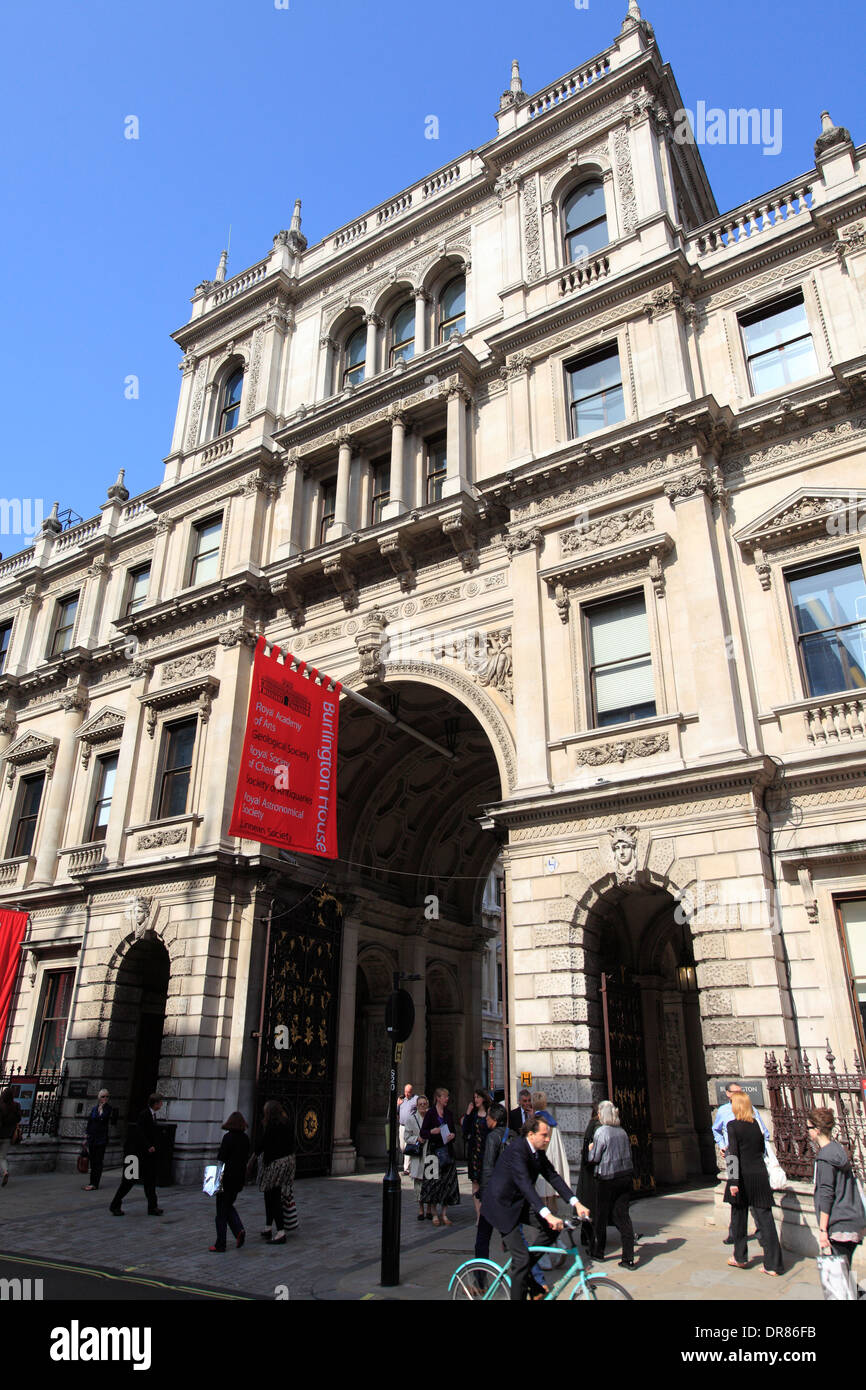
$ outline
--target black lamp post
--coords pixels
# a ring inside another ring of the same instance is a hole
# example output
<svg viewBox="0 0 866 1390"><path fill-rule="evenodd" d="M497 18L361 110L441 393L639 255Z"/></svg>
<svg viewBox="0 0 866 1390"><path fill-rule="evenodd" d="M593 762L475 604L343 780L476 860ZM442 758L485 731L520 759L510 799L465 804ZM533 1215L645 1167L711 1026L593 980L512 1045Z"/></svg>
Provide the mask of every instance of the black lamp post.
<svg viewBox="0 0 866 1390"><path fill-rule="evenodd" d="M392 1044L390 1071L388 1164L383 1184L383 1212L380 1281L383 1287L399 1285L400 1267L401 1179L397 1164L397 1073L403 1045L411 1034L415 1017L414 1002L410 994L400 987L400 979L418 979L422 977L403 975L394 971L393 990L386 1004L385 1017L386 1031Z"/></svg>

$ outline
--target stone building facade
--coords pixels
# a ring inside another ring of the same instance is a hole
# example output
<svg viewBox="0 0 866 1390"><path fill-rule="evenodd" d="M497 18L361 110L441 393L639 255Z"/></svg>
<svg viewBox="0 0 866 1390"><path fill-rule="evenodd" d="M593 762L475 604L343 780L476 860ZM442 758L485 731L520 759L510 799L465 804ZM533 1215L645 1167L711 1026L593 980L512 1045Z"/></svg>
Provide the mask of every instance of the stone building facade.
<svg viewBox="0 0 866 1390"><path fill-rule="evenodd" d="M380 1153L387 1069L383 1008L396 970L408 974L418 1016L402 1073L465 1104L478 1080L497 920L484 886L500 858L505 878L504 976L510 1072L544 1086L575 1158L591 1102L613 1085L642 1135L648 1179L673 1180L714 1167L706 1126L718 1079L761 1076L767 1049L862 1048L866 932L864 632L866 181L863 150L825 115L812 169L720 217L696 145L676 136L683 99L634 0L610 48L531 97L515 65L492 139L310 247L296 213L256 266L197 286L188 322L172 336L184 355L176 425L161 481L132 500L118 478L98 516L68 531L48 517L33 547L0 563L0 850L0 903L32 913L2 1062L32 1071L61 1060L89 1097L107 1083L125 1112L154 1083L166 1097L180 1174L196 1175L225 1113L276 1090L292 1104L310 1168L351 1171L357 1155ZM340 733L340 860L327 866L227 835L258 632L371 698L439 745L436 751L343 698ZM66 1094L59 1141L43 1140L45 1162L72 1162L84 1102ZM278 1056L267 1030L285 1021L293 1045Z"/></svg>

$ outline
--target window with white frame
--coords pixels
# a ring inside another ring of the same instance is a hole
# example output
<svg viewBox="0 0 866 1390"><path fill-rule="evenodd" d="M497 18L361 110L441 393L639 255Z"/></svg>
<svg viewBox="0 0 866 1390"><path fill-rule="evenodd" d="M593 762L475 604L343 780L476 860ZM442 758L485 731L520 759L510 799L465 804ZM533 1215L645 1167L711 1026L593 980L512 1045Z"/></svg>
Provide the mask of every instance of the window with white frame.
<svg viewBox="0 0 866 1390"><path fill-rule="evenodd" d="M193 528L193 545L189 582L190 586L205 583L218 577L221 540L222 514L195 524Z"/></svg>
<svg viewBox="0 0 866 1390"><path fill-rule="evenodd" d="M97 761L95 795L89 825L87 837L88 842L105 841L114 788L119 757L117 753L101 755Z"/></svg>
<svg viewBox="0 0 866 1390"><path fill-rule="evenodd" d="M625 409L621 367L617 346L609 346L584 355L567 366L570 398L571 437L579 437L625 420Z"/></svg>
<svg viewBox="0 0 866 1390"><path fill-rule="evenodd" d="M18 799L10 838L9 853L10 858L29 856L32 852L37 823L46 777L46 773L42 772L21 778L18 790Z"/></svg>
<svg viewBox="0 0 866 1390"><path fill-rule="evenodd" d="M244 375L243 369L239 368L230 375L223 388L217 435L223 435L236 428L239 422L239 416Z"/></svg>
<svg viewBox="0 0 866 1390"><path fill-rule="evenodd" d="M837 900L836 907L847 980L861 1056L866 1057L866 897Z"/></svg>
<svg viewBox="0 0 866 1390"><path fill-rule="evenodd" d="M827 562L802 567L785 573L797 641L799 661L807 695L816 697L848 690L863 693L866 689L866 586L860 557L854 554Z"/></svg>
<svg viewBox="0 0 866 1390"><path fill-rule="evenodd" d="M600 180L594 179L584 183L572 191L563 204L565 258L568 263L575 263L583 260L609 244L609 239L603 186Z"/></svg>
<svg viewBox="0 0 866 1390"><path fill-rule="evenodd" d="M164 726L160 782L157 803L157 820L186 814L191 777L193 755L197 726L197 716Z"/></svg>
<svg viewBox="0 0 866 1390"><path fill-rule="evenodd" d="M336 508L337 479L331 479L320 483L321 505L321 515L319 529L319 544L325 544L328 530L335 520Z"/></svg>
<svg viewBox="0 0 866 1390"><path fill-rule="evenodd" d="M128 616L143 607L147 601L151 571L149 564L128 571L127 590L126 615Z"/></svg>
<svg viewBox="0 0 866 1390"><path fill-rule="evenodd" d="M802 291L797 291L766 306L741 314L739 318L752 392L756 395L792 384L817 373L818 365L806 314Z"/></svg>
<svg viewBox="0 0 866 1390"><path fill-rule="evenodd" d="M656 715L656 707L648 622L643 592L637 592L588 605L583 609L587 652L592 727L601 727L648 718Z"/></svg>
<svg viewBox="0 0 866 1390"><path fill-rule="evenodd" d="M375 525L382 521L384 509L390 499L390 474L391 462L390 457L384 457L380 459L371 461L372 494L371 499L371 525Z"/></svg>
<svg viewBox="0 0 866 1390"><path fill-rule="evenodd" d="M58 601L52 638L49 653L50 657L60 655L71 647L76 618L79 599L79 594L75 593Z"/></svg>

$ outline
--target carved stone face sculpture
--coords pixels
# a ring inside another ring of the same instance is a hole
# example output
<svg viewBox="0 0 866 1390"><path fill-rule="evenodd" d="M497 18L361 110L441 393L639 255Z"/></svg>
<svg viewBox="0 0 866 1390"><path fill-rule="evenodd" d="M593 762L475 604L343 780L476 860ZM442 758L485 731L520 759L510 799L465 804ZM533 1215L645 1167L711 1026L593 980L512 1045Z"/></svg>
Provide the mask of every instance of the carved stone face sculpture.
<svg viewBox="0 0 866 1390"><path fill-rule="evenodd" d="M126 900L125 911L125 916L128 928L134 932L137 938L141 937L147 929L150 912L150 902L135 894L131 894Z"/></svg>
<svg viewBox="0 0 866 1390"><path fill-rule="evenodd" d="M611 834L611 847L614 859L614 866L618 882L634 881L637 869L636 850L636 832L629 828L623 827L617 827Z"/></svg>

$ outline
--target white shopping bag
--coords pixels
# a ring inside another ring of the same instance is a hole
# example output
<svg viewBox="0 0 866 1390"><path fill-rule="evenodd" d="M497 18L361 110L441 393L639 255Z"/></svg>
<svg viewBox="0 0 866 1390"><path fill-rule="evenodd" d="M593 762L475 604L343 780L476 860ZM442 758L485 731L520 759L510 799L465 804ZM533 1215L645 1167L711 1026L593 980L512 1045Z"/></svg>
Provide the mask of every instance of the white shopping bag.
<svg viewBox="0 0 866 1390"><path fill-rule="evenodd" d="M220 1189L225 1165L221 1163L206 1165L204 1172L203 1185L203 1192L209 1196L214 1196Z"/></svg>
<svg viewBox="0 0 866 1390"><path fill-rule="evenodd" d="M817 1261L819 1277L825 1301L856 1301L858 1296L856 1279L848 1268L847 1260L843 1256L832 1254L818 1256Z"/></svg>

